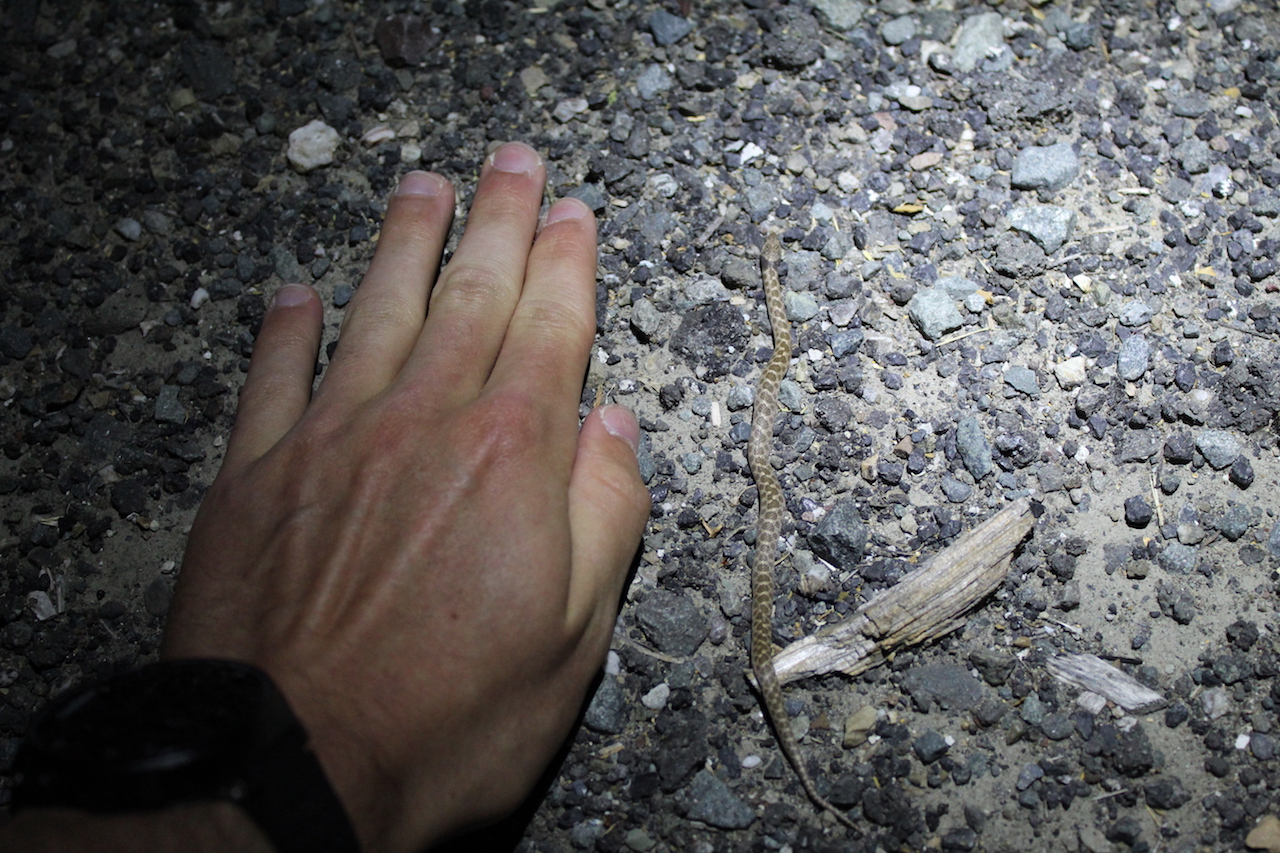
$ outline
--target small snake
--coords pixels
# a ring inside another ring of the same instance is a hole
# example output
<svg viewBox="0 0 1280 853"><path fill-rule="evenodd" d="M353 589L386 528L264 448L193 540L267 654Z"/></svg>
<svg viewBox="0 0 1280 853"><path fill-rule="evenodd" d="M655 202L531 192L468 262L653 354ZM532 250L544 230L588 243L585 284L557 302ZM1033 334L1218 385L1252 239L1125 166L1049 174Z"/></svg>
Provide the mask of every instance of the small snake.
<svg viewBox="0 0 1280 853"><path fill-rule="evenodd" d="M775 350L760 377L753 409L752 426L748 448L748 460L759 495L759 508L752 580L751 666L762 697L765 717L771 721L783 753L794 769L806 793L813 802L833 815L844 825L855 829L855 825L844 813L818 793L802 761L799 746L790 727L780 684L773 665L772 631L775 566L782 523L786 507L781 487L769 461L780 385L788 369L792 346L777 266L782 257L781 243L776 235L768 235L760 255L765 297Z"/></svg>

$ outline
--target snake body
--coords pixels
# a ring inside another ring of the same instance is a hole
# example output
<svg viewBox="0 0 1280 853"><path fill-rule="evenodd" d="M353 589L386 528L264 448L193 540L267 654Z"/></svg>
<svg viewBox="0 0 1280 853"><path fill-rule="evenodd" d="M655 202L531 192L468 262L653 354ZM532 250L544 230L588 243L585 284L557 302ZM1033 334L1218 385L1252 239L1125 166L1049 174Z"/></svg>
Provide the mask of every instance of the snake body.
<svg viewBox="0 0 1280 853"><path fill-rule="evenodd" d="M752 424L748 447L748 460L759 495L759 506L751 591L751 666L762 697L764 713L775 729L781 750L795 771L806 793L813 802L851 828L855 825L843 812L819 794L802 760L799 747L790 727L780 684L773 665L774 650L772 640L773 601L775 592L773 575L785 508L784 494L769 461L780 386L789 366L792 344L777 267L782 257L781 243L776 235L768 235L761 253L761 269L766 303L775 349L759 380L753 409Z"/></svg>

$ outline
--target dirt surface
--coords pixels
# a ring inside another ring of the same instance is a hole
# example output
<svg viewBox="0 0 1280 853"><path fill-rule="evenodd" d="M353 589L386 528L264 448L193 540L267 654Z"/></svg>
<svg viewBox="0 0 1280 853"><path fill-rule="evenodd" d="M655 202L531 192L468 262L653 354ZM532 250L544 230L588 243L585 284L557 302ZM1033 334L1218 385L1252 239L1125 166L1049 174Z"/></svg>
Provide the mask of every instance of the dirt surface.
<svg viewBox="0 0 1280 853"><path fill-rule="evenodd" d="M526 139L547 157L551 194L582 197L602 220L597 346L582 399L631 405L646 430L641 466L655 502L602 683L558 772L505 837L525 851L968 850L1239 851L1260 819L1280 813L1280 640L1275 612L1280 551L1280 274L1279 13L1272 2L822 2L820 6L696 1L691 10L623 2L266 3L58 3L10 0L0 48L0 417L0 773L11 761L28 713L58 689L152 658L193 511L217 469L266 299L283 281L310 281L325 295L328 354L345 306L374 248L387 191L416 165L447 173L468 199L481 158L498 140ZM848 832L807 802L745 680L755 493L744 458L753 384L771 349L755 258L764 230L782 233L796 345L774 444L788 507L774 626L779 646L841 618L1010 501L1030 495L1039 514L1005 581L957 633L860 676L811 679L786 688L788 711L818 786L862 827ZM1092 699L1049 674L1053 656L1096 653L1162 696L1141 714ZM296 132L309 125L319 148L303 155Z"/></svg>

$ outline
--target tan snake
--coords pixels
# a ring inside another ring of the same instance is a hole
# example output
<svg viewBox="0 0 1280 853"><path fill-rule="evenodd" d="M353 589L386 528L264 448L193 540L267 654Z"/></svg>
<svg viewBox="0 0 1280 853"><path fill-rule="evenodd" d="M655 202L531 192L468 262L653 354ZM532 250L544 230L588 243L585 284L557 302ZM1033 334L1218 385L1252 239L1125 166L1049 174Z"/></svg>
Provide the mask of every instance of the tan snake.
<svg viewBox="0 0 1280 853"><path fill-rule="evenodd" d="M751 666L762 697L765 715L773 725L783 754L794 769L806 793L812 801L852 829L856 826L843 812L819 794L802 760L798 743L790 727L780 684L773 665L772 627L774 590L774 572L785 506L784 496L770 462L770 455L780 384L787 371L791 355L791 338L777 266L782 257L781 243L776 235L768 235L762 250L761 267L765 297L775 350L759 380L754 406L747 458L760 496L752 580Z"/></svg>

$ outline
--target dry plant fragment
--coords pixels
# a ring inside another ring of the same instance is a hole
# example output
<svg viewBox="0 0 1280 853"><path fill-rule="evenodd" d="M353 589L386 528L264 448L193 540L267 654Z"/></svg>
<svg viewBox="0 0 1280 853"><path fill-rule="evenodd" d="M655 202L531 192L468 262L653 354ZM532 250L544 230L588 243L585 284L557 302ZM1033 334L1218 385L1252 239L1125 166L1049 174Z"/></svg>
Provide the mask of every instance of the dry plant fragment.
<svg viewBox="0 0 1280 853"><path fill-rule="evenodd" d="M1047 667L1055 678L1105 698L1133 713L1148 713L1164 706L1167 702L1161 694L1149 689L1122 671L1092 654L1078 654L1053 657L1047 661Z"/></svg>
<svg viewBox="0 0 1280 853"><path fill-rule="evenodd" d="M1034 521L1031 502L1026 497L1013 503L933 557L893 587L861 606L850 619L826 626L786 647L774 657L773 663L780 682L786 683L809 676L837 672L855 675L881 663L885 654L897 647L938 638L963 625L965 614L1000 585L1007 573L1014 549L1030 530Z"/></svg>

